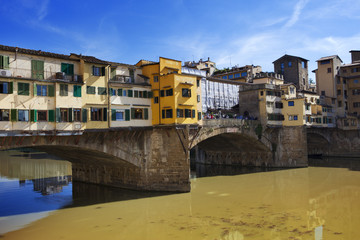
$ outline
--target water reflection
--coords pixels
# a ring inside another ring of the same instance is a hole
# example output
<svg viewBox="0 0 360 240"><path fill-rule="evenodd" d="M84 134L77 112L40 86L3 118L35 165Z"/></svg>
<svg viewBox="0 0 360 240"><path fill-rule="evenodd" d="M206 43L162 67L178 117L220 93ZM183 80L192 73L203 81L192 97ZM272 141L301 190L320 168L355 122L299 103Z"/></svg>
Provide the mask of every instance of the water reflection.
<svg viewBox="0 0 360 240"><path fill-rule="evenodd" d="M348 168L350 170L356 171L360 171L360 158L348 158L330 157L324 157L320 158L309 158L309 166L324 167L344 168Z"/></svg>

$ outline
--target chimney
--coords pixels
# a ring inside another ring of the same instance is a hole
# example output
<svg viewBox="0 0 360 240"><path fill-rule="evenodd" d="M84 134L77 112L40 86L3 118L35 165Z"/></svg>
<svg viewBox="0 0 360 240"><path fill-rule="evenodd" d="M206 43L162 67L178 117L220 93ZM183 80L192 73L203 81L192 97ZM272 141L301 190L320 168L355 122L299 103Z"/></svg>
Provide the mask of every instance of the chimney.
<svg viewBox="0 0 360 240"><path fill-rule="evenodd" d="M360 50L352 50L350 51L351 55L352 63L359 62L360 62Z"/></svg>

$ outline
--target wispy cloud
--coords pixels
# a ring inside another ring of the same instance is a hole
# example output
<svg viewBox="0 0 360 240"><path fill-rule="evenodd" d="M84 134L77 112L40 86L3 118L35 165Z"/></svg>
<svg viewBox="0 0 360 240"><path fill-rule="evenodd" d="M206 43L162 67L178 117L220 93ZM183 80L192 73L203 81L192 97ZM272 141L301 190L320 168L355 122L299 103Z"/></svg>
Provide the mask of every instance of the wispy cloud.
<svg viewBox="0 0 360 240"><path fill-rule="evenodd" d="M48 10L49 0L43 0L40 4L40 6L38 12L38 20L40 21L44 19L47 15L48 14Z"/></svg>
<svg viewBox="0 0 360 240"><path fill-rule="evenodd" d="M309 0L299 0L295 6L291 16L289 20L288 20L284 26L286 28L288 28L294 25L299 19L301 13L304 7L305 7Z"/></svg>

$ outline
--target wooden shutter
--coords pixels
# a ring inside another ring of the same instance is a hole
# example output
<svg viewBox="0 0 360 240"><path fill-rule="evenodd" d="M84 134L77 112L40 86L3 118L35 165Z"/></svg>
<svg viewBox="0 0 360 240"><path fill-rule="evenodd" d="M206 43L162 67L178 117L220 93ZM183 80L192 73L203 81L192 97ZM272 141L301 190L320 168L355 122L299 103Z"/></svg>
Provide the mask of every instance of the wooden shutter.
<svg viewBox="0 0 360 240"><path fill-rule="evenodd" d="M37 122L37 110L30 110L30 121L33 122Z"/></svg>
<svg viewBox="0 0 360 240"><path fill-rule="evenodd" d="M49 97L53 97L55 93L54 88L54 87L55 86L51 85L46 86L48 87L48 95Z"/></svg>
<svg viewBox="0 0 360 240"><path fill-rule="evenodd" d="M8 93L8 94L12 94L13 92L13 82L9 82Z"/></svg>
<svg viewBox="0 0 360 240"><path fill-rule="evenodd" d="M125 121L130 121L130 111L131 110L127 109L125 111Z"/></svg>
<svg viewBox="0 0 360 240"><path fill-rule="evenodd" d="M147 120L148 120L148 108L144 108L144 119Z"/></svg>
<svg viewBox="0 0 360 240"><path fill-rule="evenodd" d="M152 98L153 97L153 93L154 92L150 91L148 93L148 98Z"/></svg>
<svg viewBox="0 0 360 240"><path fill-rule="evenodd" d="M148 92L147 91L143 91L143 98L147 98L148 97L147 94Z"/></svg>
<svg viewBox="0 0 360 240"><path fill-rule="evenodd" d="M35 82L33 85L33 92L34 96L37 96L37 86Z"/></svg>
<svg viewBox="0 0 360 240"><path fill-rule="evenodd" d="M4 56L3 68L5 69L9 69L9 56Z"/></svg>
<svg viewBox="0 0 360 240"><path fill-rule="evenodd" d="M64 63L61 63L61 72L63 72L67 74L68 70L68 64Z"/></svg>
<svg viewBox="0 0 360 240"><path fill-rule="evenodd" d="M101 67L101 76L105 76L105 67Z"/></svg>
<svg viewBox="0 0 360 240"><path fill-rule="evenodd" d="M118 96L122 96L123 94L123 90L122 89L118 89Z"/></svg>
<svg viewBox="0 0 360 240"><path fill-rule="evenodd" d="M74 75L74 65L72 64L68 64L68 75L72 75L70 76Z"/></svg>
<svg viewBox="0 0 360 240"><path fill-rule="evenodd" d="M69 108L68 111L68 120L69 122L73 122L73 108Z"/></svg>
<svg viewBox="0 0 360 240"><path fill-rule="evenodd" d="M85 108L83 109L82 110L82 122L87 122L87 109Z"/></svg>
<svg viewBox="0 0 360 240"><path fill-rule="evenodd" d="M112 121L116 121L116 111L117 110L113 109L111 111L111 119Z"/></svg>
<svg viewBox="0 0 360 240"><path fill-rule="evenodd" d="M128 97L133 97L133 90L130 90L129 88L128 93Z"/></svg>
<svg viewBox="0 0 360 240"><path fill-rule="evenodd" d="M192 118L193 118L197 117L195 115L195 110L192 110Z"/></svg>
<svg viewBox="0 0 360 240"><path fill-rule="evenodd" d="M107 121L108 111L107 113L107 108L103 108L103 121Z"/></svg>
<svg viewBox="0 0 360 240"><path fill-rule="evenodd" d="M49 122L55 122L55 112L52 108L52 110L48 110Z"/></svg>
<svg viewBox="0 0 360 240"><path fill-rule="evenodd" d="M17 109L11 109L11 121L14 121L12 122L17 121Z"/></svg>
<svg viewBox="0 0 360 240"><path fill-rule="evenodd" d="M135 108L131 108L131 119L135 119Z"/></svg>
<svg viewBox="0 0 360 240"><path fill-rule="evenodd" d="M164 97L165 93L164 90L161 90L160 92L160 96L163 97Z"/></svg>
<svg viewBox="0 0 360 240"><path fill-rule="evenodd" d="M56 108L56 122L60 122L61 120L61 113L60 108Z"/></svg>
<svg viewBox="0 0 360 240"><path fill-rule="evenodd" d="M165 116L165 110L162 110L162 117L164 120Z"/></svg>

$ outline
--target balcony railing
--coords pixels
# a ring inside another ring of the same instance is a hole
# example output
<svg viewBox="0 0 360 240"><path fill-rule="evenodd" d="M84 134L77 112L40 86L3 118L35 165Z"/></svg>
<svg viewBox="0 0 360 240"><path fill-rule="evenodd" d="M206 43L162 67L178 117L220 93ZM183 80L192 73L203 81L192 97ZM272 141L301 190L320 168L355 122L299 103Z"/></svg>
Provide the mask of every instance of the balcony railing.
<svg viewBox="0 0 360 240"><path fill-rule="evenodd" d="M116 75L112 77L111 77L110 81L112 81L120 83L134 83L134 79L133 78L129 76L120 75Z"/></svg>
<svg viewBox="0 0 360 240"><path fill-rule="evenodd" d="M29 69L25 69L17 68L15 69L0 69L0 77L6 77L23 78L41 80L61 80L69 82L72 82L83 83L83 77L84 76L75 74L73 75L66 75L66 74L62 72L46 71L33 71Z"/></svg>

